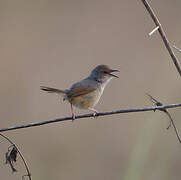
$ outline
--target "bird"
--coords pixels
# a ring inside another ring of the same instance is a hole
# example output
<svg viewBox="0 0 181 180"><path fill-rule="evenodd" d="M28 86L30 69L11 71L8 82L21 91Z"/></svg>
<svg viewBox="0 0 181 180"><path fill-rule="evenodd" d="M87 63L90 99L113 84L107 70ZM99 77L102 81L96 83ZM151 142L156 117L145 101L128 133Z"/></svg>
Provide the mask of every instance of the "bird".
<svg viewBox="0 0 181 180"><path fill-rule="evenodd" d="M73 121L75 119L75 115L74 111L73 106L80 109L90 110L93 114L95 117L98 112L95 108L94 110L95 105L97 104L100 99L100 98L103 93L104 89L108 83L109 83L112 78L118 78L118 76L111 73L115 72L119 72L119 70L112 69L107 65L98 65L93 69L88 77L75 83L68 89L63 90L49 87L45 86L40 86L40 89L49 93L55 93L63 97L63 100L65 100L69 102L71 107L71 111L72 119Z"/></svg>

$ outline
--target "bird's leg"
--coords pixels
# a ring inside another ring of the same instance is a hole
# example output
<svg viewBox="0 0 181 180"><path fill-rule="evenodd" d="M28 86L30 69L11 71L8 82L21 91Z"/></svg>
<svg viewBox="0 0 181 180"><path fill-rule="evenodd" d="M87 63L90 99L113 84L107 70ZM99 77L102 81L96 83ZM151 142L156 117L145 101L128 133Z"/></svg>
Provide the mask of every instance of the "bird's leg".
<svg viewBox="0 0 181 180"><path fill-rule="evenodd" d="M76 120L75 119L75 115L73 110L73 106L71 102L70 105L71 103L71 109L72 117L72 121Z"/></svg>
<svg viewBox="0 0 181 180"><path fill-rule="evenodd" d="M99 112L93 108L88 108L89 110L93 112L93 116L96 117L96 114Z"/></svg>

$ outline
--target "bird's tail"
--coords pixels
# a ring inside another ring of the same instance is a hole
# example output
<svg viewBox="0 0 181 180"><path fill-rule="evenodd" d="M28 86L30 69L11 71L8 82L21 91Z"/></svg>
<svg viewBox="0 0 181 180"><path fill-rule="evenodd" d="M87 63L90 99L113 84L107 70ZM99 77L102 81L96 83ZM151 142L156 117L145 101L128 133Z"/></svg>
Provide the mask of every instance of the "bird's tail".
<svg viewBox="0 0 181 180"><path fill-rule="evenodd" d="M64 96L66 95L67 91L68 90L62 90L49 87L44 86L40 86L40 89L49 93L55 93L60 94Z"/></svg>

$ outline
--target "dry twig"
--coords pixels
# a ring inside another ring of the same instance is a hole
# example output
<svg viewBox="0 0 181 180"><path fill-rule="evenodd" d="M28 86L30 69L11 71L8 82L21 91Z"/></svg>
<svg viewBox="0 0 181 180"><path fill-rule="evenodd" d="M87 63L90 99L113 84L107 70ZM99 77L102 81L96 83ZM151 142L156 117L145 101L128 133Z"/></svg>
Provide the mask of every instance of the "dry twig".
<svg viewBox="0 0 181 180"><path fill-rule="evenodd" d="M159 28L159 26L158 26L152 30L149 34L149 36L153 36L151 35L154 34Z"/></svg>
<svg viewBox="0 0 181 180"><path fill-rule="evenodd" d="M152 111L171 108L181 107L181 103L179 104L171 104L163 106L150 107L144 108L139 108L129 109L119 110L107 112L97 113L96 115L92 114L87 114L76 116L75 115L75 119L79 119L91 117L95 117L110 115L124 113L139 112ZM32 127L39 126L52 123L63 121L66 121L71 120L72 122L72 117L62 117L64 118L59 118L51 120L44 121L32 123L27 124L23 125L16 126L5 128L1 128L0 131L1 132L14 130L19 129L27 128Z"/></svg>
<svg viewBox="0 0 181 180"><path fill-rule="evenodd" d="M168 127L166 128L169 129L171 125L172 124L174 128L174 130L179 141L181 144L181 139L179 135L178 131L172 117L171 116L167 109L163 108L162 109L158 109L161 111L165 113L166 113L170 120L170 123ZM159 106L163 106L163 104L162 103L158 101L149 94L147 93L145 94L149 96L151 101L152 101L154 105Z"/></svg>
<svg viewBox="0 0 181 180"><path fill-rule="evenodd" d="M172 50L172 49L169 42L163 29L158 19L153 11L151 7L146 0L141 0L147 10L148 11L156 26L157 27L159 27L158 30L163 41L173 61L176 67L178 72L179 72L179 73L181 77L181 67L179 62L177 58ZM153 29L152 33L154 31Z"/></svg>
<svg viewBox="0 0 181 180"><path fill-rule="evenodd" d="M181 49L180 49L174 45L172 46L180 53L181 53Z"/></svg>

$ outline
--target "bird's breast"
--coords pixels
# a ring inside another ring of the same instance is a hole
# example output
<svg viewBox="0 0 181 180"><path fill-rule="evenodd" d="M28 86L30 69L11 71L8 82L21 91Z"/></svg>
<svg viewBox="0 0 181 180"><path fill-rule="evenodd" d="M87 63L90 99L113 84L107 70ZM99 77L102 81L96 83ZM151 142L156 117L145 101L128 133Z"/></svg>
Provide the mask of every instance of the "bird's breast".
<svg viewBox="0 0 181 180"><path fill-rule="evenodd" d="M94 107L98 102L102 94L103 90L102 89L98 89L94 91L84 95L76 96L78 97L73 97L68 99L70 103L71 103L75 106L81 109L86 109Z"/></svg>

